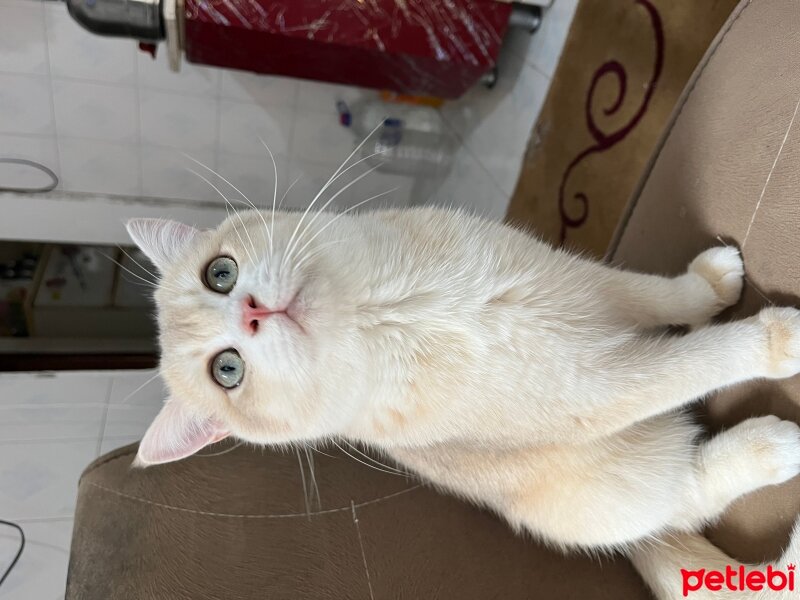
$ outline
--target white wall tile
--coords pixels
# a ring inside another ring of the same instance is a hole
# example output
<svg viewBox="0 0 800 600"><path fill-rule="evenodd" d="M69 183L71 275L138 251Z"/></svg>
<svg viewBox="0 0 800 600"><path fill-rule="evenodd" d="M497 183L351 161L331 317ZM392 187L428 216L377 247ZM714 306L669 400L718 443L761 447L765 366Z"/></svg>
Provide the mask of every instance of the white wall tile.
<svg viewBox="0 0 800 600"><path fill-rule="evenodd" d="M218 172L245 194L252 203L261 208L271 210L274 190L274 171L272 163L266 151L260 156L251 156L220 153L218 160ZM278 154L275 158L278 176L278 186L277 203L281 200L284 192L291 182L289 178L288 158ZM238 209L247 208L235 200L238 196L235 192L228 196Z"/></svg>
<svg viewBox="0 0 800 600"><path fill-rule="evenodd" d="M143 143L177 148L189 151L207 152L213 150L217 136L218 98L199 98L187 95L142 89L140 95L141 138Z"/></svg>
<svg viewBox="0 0 800 600"><path fill-rule="evenodd" d="M68 14L65 2L46 2L45 6L51 75L58 77L69 77L104 82L136 84L135 61L136 44L133 40L105 37L90 33L77 24Z"/></svg>
<svg viewBox="0 0 800 600"><path fill-rule="evenodd" d="M0 133L31 134L44 135L54 133L54 128L50 96L50 89L47 78L43 76L35 76L8 74L0 74Z"/></svg>
<svg viewBox="0 0 800 600"><path fill-rule="evenodd" d="M377 98L377 92L369 89L359 88L309 80L298 80L297 89L296 106L301 109L327 113L333 115L337 115L336 102L342 100L349 105L355 104L362 100Z"/></svg>
<svg viewBox="0 0 800 600"><path fill-rule="evenodd" d="M456 153L453 166L444 180L430 199L428 203L444 206L464 207L480 216L496 220L500 220L504 217L510 197L496 185L482 166L466 147L462 147Z"/></svg>
<svg viewBox="0 0 800 600"><path fill-rule="evenodd" d="M183 60L177 73L170 70L167 57L166 45L162 44L158 47L155 61L145 52L137 52L136 56L139 85L144 88L151 88L166 91L178 92L188 94L195 94L201 97L209 97L217 94L220 80L220 69L193 64Z"/></svg>
<svg viewBox="0 0 800 600"><path fill-rule="evenodd" d="M111 381L110 377L101 375L65 372L53 374L0 374L0 387L2 394L0 405L0 440L7 442L18 440L45 440L79 438L96 438L100 436Z"/></svg>
<svg viewBox="0 0 800 600"><path fill-rule="evenodd" d="M360 140L355 140L353 130L342 126L334 114L306 110L296 121L292 143L292 158L323 164L337 165L346 159Z"/></svg>
<svg viewBox="0 0 800 600"><path fill-rule="evenodd" d="M126 195L139 195L140 191L139 180L140 174L137 145L126 145L100 141L61 137L58 141L58 145L61 164L62 188L70 191L92 193L104 193Z"/></svg>
<svg viewBox="0 0 800 600"><path fill-rule="evenodd" d="M322 207L341 190L345 190L328 206L327 210L344 210L370 198L396 188L392 192L363 204L363 210L385 206L405 206L409 204L414 181L409 177L376 171L369 174L346 189L347 185L366 171L360 164L336 179L314 205L314 210ZM305 209L325 184L339 165L322 164L296 159L291 164L289 171L291 175L290 180L301 177L288 194L285 207Z"/></svg>
<svg viewBox="0 0 800 600"><path fill-rule="evenodd" d="M148 197L192 200L225 203L212 187L188 169L196 171L215 183L223 193L227 193L213 175L183 155L181 150L154 146L143 144L140 149L142 173L142 194ZM207 151L189 151L186 153L216 171L215 153Z"/></svg>
<svg viewBox="0 0 800 600"><path fill-rule="evenodd" d="M47 57L43 13L43 3L26 1L8 1L0 4L0 72L11 72L43 75L47 74Z"/></svg>
<svg viewBox="0 0 800 600"><path fill-rule="evenodd" d="M362 205L364 207L355 210L367 210L382 207L404 207L410 204L411 196L414 183L414 178L407 176L375 171L358 183L358 192L346 200L347 207L351 206L379 194L383 195Z"/></svg>
<svg viewBox="0 0 800 600"><path fill-rule="evenodd" d="M80 441L20 442L0 443L0 514L10 520L15 520L48 517L72 517L74 511L78 479L83 470L96 456L98 440Z"/></svg>
<svg viewBox="0 0 800 600"><path fill-rule="evenodd" d="M109 408L103 438L112 438L140 439L165 401L167 393L163 383L159 376L153 379L155 374L152 370L115 375L109 401Z"/></svg>
<svg viewBox="0 0 800 600"><path fill-rule="evenodd" d="M320 164L298 159L293 159L290 166L290 183L297 179L297 183L292 187L287 196L284 205L289 208L304 209L308 206L333 174L338 165ZM335 191L330 193L326 193L315 202L314 209L322 207ZM343 208L338 203L334 203L329 208L336 209Z"/></svg>
<svg viewBox="0 0 800 600"><path fill-rule="evenodd" d="M142 435L137 435L135 436L111 437L103 438L101 443L99 455L101 456L114 450L141 440Z"/></svg>
<svg viewBox="0 0 800 600"><path fill-rule="evenodd" d="M554 75L557 66L578 4L578 0L554 0L553 4L543 12L543 18L541 26L534 34L527 48L526 61L536 67L544 74L550 78Z"/></svg>
<svg viewBox="0 0 800 600"><path fill-rule="evenodd" d="M224 69L221 73L221 94L222 98L273 106L291 106L295 104L298 85L297 80L283 77L256 74L247 72Z"/></svg>
<svg viewBox="0 0 800 600"><path fill-rule="evenodd" d="M166 399L166 389L162 379L157 375L157 371L152 369L121 371L110 372L113 379L113 385L110 392L109 401L110 406L131 404L152 405L160 405Z"/></svg>
<svg viewBox="0 0 800 600"><path fill-rule="evenodd" d="M26 545L18 562L3 585L3 600L56 600L64 597L70 550L73 522L71 518L57 521L35 522L21 522L26 538ZM19 538L18 531L3 526L0 530L0 565L8 565L18 550Z"/></svg>
<svg viewBox="0 0 800 600"><path fill-rule="evenodd" d="M243 154L254 156L268 156L259 138L263 139L275 155L288 155L291 133L296 113L288 107L270 106L226 100L221 100L221 111L219 149L220 153Z"/></svg>
<svg viewBox="0 0 800 600"><path fill-rule="evenodd" d="M486 169L496 184L508 195L513 193L530 133L544 102L549 85L548 78L518 57L506 55L500 69L500 79L494 89L474 88L462 99L444 105L441 110L443 117Z"/></svg>
<svg viewBox="0 0 800 600"><path fill-rule="evenodd" d="M138 142L138 119L135 89L80 81L53 79L53 96L56 120L56 129L59 136L93 138L128 144Z"/></svg>

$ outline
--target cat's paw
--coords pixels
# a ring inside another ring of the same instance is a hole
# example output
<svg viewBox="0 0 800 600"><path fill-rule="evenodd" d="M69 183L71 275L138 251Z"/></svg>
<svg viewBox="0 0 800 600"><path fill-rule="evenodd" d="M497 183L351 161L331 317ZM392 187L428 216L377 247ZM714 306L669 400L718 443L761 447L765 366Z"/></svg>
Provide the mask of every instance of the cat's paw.
<svg viewBox="0 0 800 600"><path fill-rule="evenodd" d="M742 292L744 272L744 267L741 255L737 247L723 246L709 249L698 255L690 264L688 268L688 274L697 276L710 286L716 300L709 309L709 318L714 315L737 302Z"/></svg>
<svg viewBox="0 0 800 600"><path fill-rule="evenodd" d="M743 470L739 476L755 478L752 484L753 489L767 485L779 484L792 478L800 473L800 428L796 423L780 419L773 415L747 419L730 430L725 434L733 436L733 440L744 453L741 457L742 464L735 465Z"/></svg>
<svg viewBox="0 0 800 600"><path fill-rule="evenodd" d="M770 307L762 310L758 315L758 320L765 326L767 342L766 369L765 377L773 378L783 378L790 377L800 372L800 311L794 308L786 307Z"/></svg>

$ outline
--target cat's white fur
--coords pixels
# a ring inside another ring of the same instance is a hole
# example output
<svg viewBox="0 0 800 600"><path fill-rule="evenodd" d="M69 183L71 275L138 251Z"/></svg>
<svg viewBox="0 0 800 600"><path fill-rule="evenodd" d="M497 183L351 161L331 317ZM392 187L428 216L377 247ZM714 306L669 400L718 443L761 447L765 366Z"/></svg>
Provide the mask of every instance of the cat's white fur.
<svg viewBox="0 0 800 600"><path fill-rule="evenodd" d="M792 308L770 308L739 322L704 326L710 318L739 297L744 269L737 249L719 246L700 254L679 277L664 277L625 272L548 247L522 231L457 212L429 208L369 212L338 217L326 212L298 227L301 214L281 212L271 215L250 211L226 220L216 231L199 231L165 221L137 220L128 224L131 236L162 272L157 298L162 352L161 371L172 395L140 445L140 465L178 459L228 434L255 444L277 444L340 437L373 445L444 489L493 508L513 525L562 548L628 549L651 588L663 598L675 598L681 566L692 565L714 553L692 532L685 545L639 544L673 531L694 532L718 517L735 498L763 486L782 483L800 472L800 428L775 417L752 418L706 442L698 443L699 427L679 409L715 389L752 379L789 377L800 371L800 312ZM217 352L236 347L247 365L240 387L225 392L209 376L209 364ZM201 282L206 265L220 254L235 258L241 273L229 296L212 292ZM241 306L249 294L266 306L290 307L289 315L270 319L252 336L241 325ZM664 325L692 324L686 336L666 335Z"/></svg>

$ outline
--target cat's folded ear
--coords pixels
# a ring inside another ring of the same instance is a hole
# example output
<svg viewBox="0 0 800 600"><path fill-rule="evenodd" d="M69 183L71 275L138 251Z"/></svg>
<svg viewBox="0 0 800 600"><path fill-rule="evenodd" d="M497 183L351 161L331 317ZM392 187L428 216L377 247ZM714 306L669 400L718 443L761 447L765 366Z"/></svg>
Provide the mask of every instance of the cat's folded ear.
<svg viewBox="0 0 800 600"><path fill-rule="evenodd" d="M191 455L208 445L226 438L230 434L218 422L211 418L197 416L186 409L180 401L171 398L167 401L146 432L140 444L133 467L142 467L176 461Z"/></svg>
<svg viewBox="0 0 800 600"><path fill-rule="evenodd" d="M187 246L201 231L196 228L170 220L151 218L130 219L126 224L126 228L130 236L135 243L153 263L157 268L163 271Z"/></svg>

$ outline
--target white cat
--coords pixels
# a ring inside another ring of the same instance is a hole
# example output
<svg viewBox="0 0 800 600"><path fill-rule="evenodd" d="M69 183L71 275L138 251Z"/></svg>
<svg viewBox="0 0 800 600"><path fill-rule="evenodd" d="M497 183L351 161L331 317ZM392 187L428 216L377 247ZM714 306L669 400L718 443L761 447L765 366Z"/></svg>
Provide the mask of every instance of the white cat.
<svg viewBox="0 0 800 600"><path fill-rule="evenodd" d="M732 561L694 533L721 514L733 500L757 488L786 481L800 472L800 428L772 416L749 419L706 442L697 443L700 428L678 410L715 389L751 379L788 377L800 372L800 312L792 308L766 308L753 318L727 324L703 326L712 316L739 299L744 269L737 249L719 246L697 256L684 275L671 278L625 272L556 250L511 227L454 212L429 208L368 212L356 215L242 212L208 232L170 221L143 219L128 223L129 234L162 273L156 296L162 352L161 371L171 395L139 445L139 466L177 460L229 435L256 444L279 444L339 437L375 446L437 485L496 510L512 524L562 548L622 549L629 552L649 586L662 598L682 597L681 568L716 568ZM687 532L680 543L647 543L671 532ZM686 336L666 335L664 325L691 324ZM693 598L720 597L707 590L693 592ZM791 552L800 558L800 544L795 538Z"/></svg>

